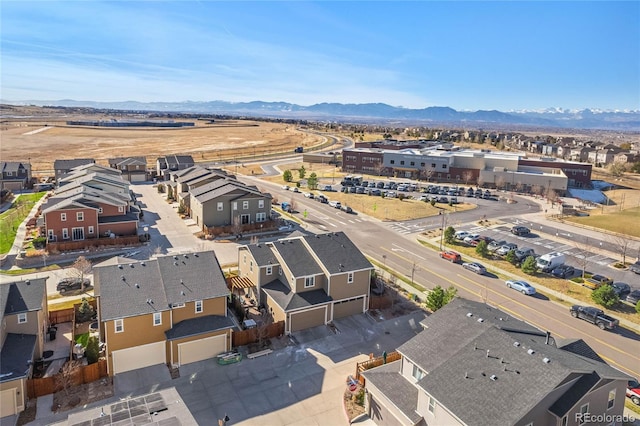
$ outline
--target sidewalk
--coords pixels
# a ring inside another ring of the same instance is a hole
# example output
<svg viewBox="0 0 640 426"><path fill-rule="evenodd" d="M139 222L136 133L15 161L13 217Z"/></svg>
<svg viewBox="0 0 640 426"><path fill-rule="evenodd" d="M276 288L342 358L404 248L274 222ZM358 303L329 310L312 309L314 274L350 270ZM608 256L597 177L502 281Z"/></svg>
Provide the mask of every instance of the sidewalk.
<svg viewBox="0 0 640 426"><path fill-rule="evenodd" d="M32 208L24 220L19 226L16 232L16 235L12 246L8 253L2 256L0 260L0 269L10 269L14 266L16 257L18 256L22 248L22 245L25 239L27 228L26 224L36 213L40 207L46 200L46 196L40 199ZM12 202L18 197L16 196ZM9 202L9 207L12 205Z"/></svg>

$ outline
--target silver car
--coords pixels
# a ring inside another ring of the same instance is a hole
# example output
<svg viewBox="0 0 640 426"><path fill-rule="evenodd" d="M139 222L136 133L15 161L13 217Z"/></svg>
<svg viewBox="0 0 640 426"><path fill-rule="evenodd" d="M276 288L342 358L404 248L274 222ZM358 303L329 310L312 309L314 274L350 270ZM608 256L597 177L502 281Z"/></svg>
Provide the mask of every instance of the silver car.
<svg viewBox="0 0 640 426"><path fill-rule="evenodd" d="M536 294L536 289L527 282L520 280L507 280L505 283L507 287L519 291L525 295L532 295Z"/></svg>
<svg viewBox="0 0 640 426"><path fill-rule="evenodd" d="M485 274L487 272L486 268L482 265L478 263L474 262L471 262L467 263L463 263L463 265L462 265L464 268L481 275Z"/></svg>

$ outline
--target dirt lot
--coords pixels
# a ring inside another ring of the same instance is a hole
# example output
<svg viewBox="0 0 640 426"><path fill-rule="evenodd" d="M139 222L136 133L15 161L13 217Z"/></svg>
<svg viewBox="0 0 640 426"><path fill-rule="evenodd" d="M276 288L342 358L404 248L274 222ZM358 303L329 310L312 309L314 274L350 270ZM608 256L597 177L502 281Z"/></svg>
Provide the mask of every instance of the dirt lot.
<svg viewBox="0 0 640 426"><path fill-rule="evenodd" d="M3 106L0 133L0 156L4 161L19 160L30 160L35 175L53 173L53 163L56 159L93 158L100 164L107 165L109 158L123 156L147 156L148 165L152 165L156 157L171 154L191 154L196 162L240 160L248 161L259 160L278 153L292 152L294 147L301 146L307 148L323 143L325 138L299 131L292 125L239 120L217 120L213 123L196 119L182 120L196 123L194 127L176 128L118 128L74 127L65 125L67 120L107 120L111 119L132 120L150 120L139 116L125 116L84 115L71 116L54 109L20 108L13 109Z"/></svg>

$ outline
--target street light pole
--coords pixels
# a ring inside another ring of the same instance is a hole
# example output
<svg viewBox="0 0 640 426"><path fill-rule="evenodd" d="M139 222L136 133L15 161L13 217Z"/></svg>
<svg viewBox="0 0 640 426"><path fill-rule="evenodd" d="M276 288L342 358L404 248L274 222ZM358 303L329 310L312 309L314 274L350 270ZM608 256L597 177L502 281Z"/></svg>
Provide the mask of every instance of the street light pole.
<svg viewBox="0 0 640 426"><path fill-rule="evenodd" d="M440 246L440 250L444 249L443 248L443 238L445 230L444 228L445 226L445 215L441 210L439 214L442 216L441 233Z"/></svg>

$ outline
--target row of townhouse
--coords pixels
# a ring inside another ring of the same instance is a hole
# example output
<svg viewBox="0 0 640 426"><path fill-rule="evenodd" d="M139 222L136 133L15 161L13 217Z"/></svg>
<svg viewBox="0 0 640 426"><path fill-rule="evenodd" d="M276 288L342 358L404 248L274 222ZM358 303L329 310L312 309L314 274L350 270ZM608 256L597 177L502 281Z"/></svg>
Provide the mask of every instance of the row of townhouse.
<svg viewBox="0 0 640 426"><path fill-rule="evenodd" d="M129 187L129 182L123 179L119 170L91 163L76 167L58 179L58 185L42 207L42 217L39 224L49 242L78 241L111 237L138 235L138 223L141 212L136 203L135 196Z"/></svg>
<svg viewBox="0 0 640 426"><path fill-rule="evenodd" d="M14 161L0 161L0 190L9 190L13 191L27 189L31 188L33 184L32 177L32 168L30 162Z"/></svg>
<svg viewBox="0 0 640 426"><path fill-rule="evenodd" d="M200 230L205 231L212 228L236 225L239 229L267 222L271 215L272 196L267 193L263 193L255 186L245 184L239 181L232 175L217 169L210 170L199 166L195 166L170 174L169 180L164 183L181 205L186 213L194 220Z"/></svg>

